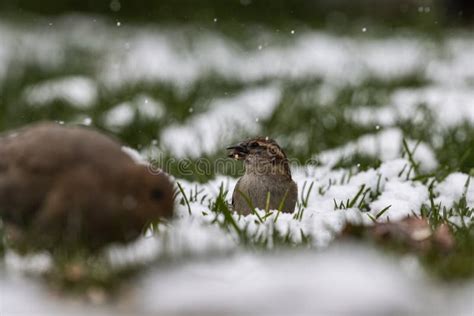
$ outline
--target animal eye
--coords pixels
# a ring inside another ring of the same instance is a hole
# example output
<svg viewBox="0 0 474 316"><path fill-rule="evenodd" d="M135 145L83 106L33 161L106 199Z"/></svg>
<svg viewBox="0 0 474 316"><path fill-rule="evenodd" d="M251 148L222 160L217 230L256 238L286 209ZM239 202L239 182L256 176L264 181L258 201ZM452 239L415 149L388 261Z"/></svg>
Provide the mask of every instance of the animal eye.
<svg viewBox="0 0 474 316"><path fill-rule="evenodd" d="M159 200L163 197L163 192L161 190L157 189L153 189L150 193L150 196L152 199Z"/></svg>

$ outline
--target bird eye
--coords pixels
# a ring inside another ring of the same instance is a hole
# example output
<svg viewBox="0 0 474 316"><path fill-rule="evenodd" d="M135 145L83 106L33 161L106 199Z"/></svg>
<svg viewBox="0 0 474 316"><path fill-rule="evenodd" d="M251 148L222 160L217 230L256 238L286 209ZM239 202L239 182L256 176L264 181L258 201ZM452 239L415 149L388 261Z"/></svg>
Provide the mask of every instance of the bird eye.
<svg viewBox="0 0 474 316"><path fill-rule="evenodd" d="M155 200L160 200L163 196L163 192L161 190L157 189L153 189L150 193L150 197Z"/></svg>

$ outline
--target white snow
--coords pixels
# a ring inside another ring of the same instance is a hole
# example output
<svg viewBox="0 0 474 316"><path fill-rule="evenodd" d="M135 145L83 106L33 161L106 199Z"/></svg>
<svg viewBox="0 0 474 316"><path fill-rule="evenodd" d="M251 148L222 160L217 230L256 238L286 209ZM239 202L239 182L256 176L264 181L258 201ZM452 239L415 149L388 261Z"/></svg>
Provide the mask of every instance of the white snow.
<svg viewBox="0 0 474 316"><path fill-rule="evenodd" d="M170 269L161 276L158 271L148 274L144 279L143 287L136 296L138 306L144 306L146 312L152 314L185 314L189 313L210 314L268 315L283 314L303 315L320 314L352 315L355 313L369 315L383 314L395 310L406 313L424 310L423 281L419 285L394 263L374 252L355 245L347 245L319 254L309 252L297 254L287 253L277 257L242 254L226 259L185 264L179 269ZM271 298L271 302L261 297Z"/></svg>
<svg viewBox="0 0 474 316"><path fill-rule="evenodd" d="M0 270L0 314L9 316L12 315L63 315L80 316L86 314L92 316L102 316L107 315L111 312L102 306L96 306L85 304L83 302L70 298L62 297L59 299L57 293L53 293L50 289L33 278L14 273L4 273Z"/></svg>
<svg viewBox="0 0 474 316"><path fill-rule="evenodd" d="M468 315L472 309L471 296L473 289L472 283L442 287L425 277L418 267L416 259L408 257L398 260L357 244L344 244L317 254L313 251L283 252L273 256L253 253L239 253L223 257L182 261L176 261L171 264L157 264L138 280L127 284L127 290L119 293L117 299L110 303L94 304L68 297L58 298L56 293L39 285L37 281L13 274L0 274L0 292L2 296L0 311L2 315L28 315L32 314L63 315L108 315L112 314L143 315L181 315L185 314L206 315L274 315L278 314L307 315L355 315L407 314L428 315L435 314Z"/></svg>
<svg viewBox="0 0 474 316"><path fill-rule="evenodd" d="M2 22L0 26L0 35L3 44L0 50L0 82L8 64L14 59L17 70L21 71L24 65L34 63L45 69L54 69L66 63L68 49L82 48L102 58L94 79L108 87L119 87L140 82L166 82L178 87L185 88L210 75L245 82L257 81L268 78L290 79L317 78L340 85L356 83L372 77L385 80L402 78L413 74L417 74L444 85L459 86L474 79L474 67L471 62L474 50L474 41L470 34L454 33L444 42L434 42L416 35L393 36L385 39L369 38L365 35L355 38L304 30L295 32L285 44L278 44L278 35L268 30L262 30L254 36L259 45L252 45L254 49L245 48L234 40L208 29L191 32L186 28L142 27L127 26L127 30L99 18L75 15L50 19L39 19L35 30L25 29ZM445 50L446 54L436 54L436 47Z"/></svg>
<svg viewBox="0 0 474 316"><path fill-rule="evenodd" d="M417 105L423 104L428 108L430 113L435 116L436 121L443 127L452 127L464 122L474 123L474 93L472 88L466 87L429 86L429 87L414 89L401 89L396 91L392 97L393 106L396 108L402 119L410 119L417 113Z"/></svg>
<svg viewBox="0 0 474 316"><path fill-rule="evenodd" d="M128 155L134 162L138 164L147 165L149 164L147 160L137 151L134 149L130 147L124 146L121 147L122 151Z"/></svg>
<svg viewBox="0 0 474 316"><path fill-rule="evenodd" d="M254 81L272 77L298 79L309 77L322 78L331 82L346 83L354 83L372 76L382 79L392 79L423 71L424 61L429 51L422 40L410 38L372 39L354 39L343 37L338 37L316 32L304 32L292 34L295 38L286 46L267 47L263 50L245 51L231 40L211 32L198 33L193 36L191 46L185 44L185 35L179 32L142 31L127 39L131 47L127 54L112 54L103 69L103 81L111 87L118 87L136 81L166 81L181 87L191 84L208 74L216 74L226 78L245 82ZM262 36L272 38L269 33Z"/></svg>
<svg viewBox="0 0 474 316"><path fill-rule="evenodd" d="M53 264L50 256L48 252L34 254L30 254L21 256L16 253L12 251L7 251L4 258L7 269L10 273L24 272L36 274L40 274L50 270Z"/></svg>
<svg viewBox="0 0 474 316"><path fill-rule="evenodd" d="M378 125L384 127L391 127L397 122L398 118L398 114L395 109L391 106L361 106L346 110L345 115L346 118L355 122L361 125L368 126L374 126Z"/></svg>
<svg viewBox="0 0 474 316"><path fill-rule="evenodd" d="M198 157L204 154L210 154L220 149L224 150L230 141L234 140L237 135L254 135L259 133L260 125L256 122L256 118L263 120L268 118L273 112L280 100L281 96L280 89L276 86L265 86L267 87L254 88L246 90L234 96L215 100L209 105L209 110L203 113L194 115L183 124L173 124L162 131L161 136L161 143L174 157L181 158L189 156L192 157Z"/></svg>
<svg viewBox="0 0 474 316"><path fill-rule="evenodd" d="M154 120L155 121L159 120L165 115L165 107L160 101L156 100L152 97L145 94L139 94L130 101L123 102L115 106L103 115L103 121L108 128L115 130L121 129L129 125L138 117L142 119Z"/></svg>
<svg viewBox="0 0 474 316"><path fill-rule="evenodd" d="M425 106L429 113L433 116L435 124L439 125L437 129L443 129L453 127L465 122L473 124L474 120L474 93L471 88L467 86L433 85L421 88L403 89L398 89L392 94L390 104L378 107L368 106L355 107L345 112L346 118L362 125L369 126L380 125L384 127L391 127L399 121L410 121L416 124L425 122L427 118L425 113L420 110L419 106Z"/></svg>
<svg viewBox="0 0 474 316"><path fill-rule="evenodd" d="M319 153L316 158L324 164L329 166L333 166L339 161L345 157L349 157L358 153L378 158L382 161L388 161L399 157L403 149L403 132L398 128L388 128L374 134L363 135L359 138L340 147ZM426 144L422 142L419 143L412 140L407 140L408 147L413 154L414 160L420 163L421 170L432 170L438 166L438 163L432 149Z"/></svg>
<svg viewBox="0 0 474 316"><path fill-rule="evenodd" d="M413 183L400 181L398 178L387 182L383 191L379 198L370 204L371 212L374 216L387 207L391 207L380 216L380 220L388 219L392 221L397 221L411 215L420 215L420 210L423 203L429 199L428 189L425 186L419 183Z"/></svg>
<svg viewBox="0 0 474 316"><path fill-rule="evenodd" d="M166 110L164 104L157 100L152 97L145 94L141 94L136 97L134 101L138 110L138 113L141 118L155 120L162 119L165 114Z"/></svg>
<svg viewBox="0 0 474 316"><path fill-rule="evenodd" d="M444 49L446 58L437 59L437 58L430 61L426 70L426 76L434 81L446 86L457 87L466 85L466 83L472 83L474 79L474 65L472 61L474 54L474 42L471 34L467 33L463 34L461 33L452 37L450 36L446 41Z"/></svg>
<svg viewBox="0 0 474 316"><path fill-rule="evenodd" d="M131 124L135 117L135 110L132 105L128 102L124 102L117 105L110 110L104 114L104 122L107 127L111 129L119 129L127 126Z"/></svg>
<svg viewBox="0 0 474 316"><path fill-rule="evenodd" d="M97 103L98 93L96 83L90 78L79 76L71 76L43 81L26 88L24 94L24 98L29 105L34 106L44 106L56 101L62 101L74 107L82 109L89 108Z"/></svg>
<svg viewBox="0 0 474 316"><path fill-rule="evenodd" d="M461 197L465 194L467 206L474 209L474 180L471 176L469 183L468 182L469 175L457 172L449 175L443 182L436 186L436 194L439 194L435 199L436 204L440 203L448 209L452 207L454 203L459 201ZM467 184L470 186L466 187Z"/></svg>

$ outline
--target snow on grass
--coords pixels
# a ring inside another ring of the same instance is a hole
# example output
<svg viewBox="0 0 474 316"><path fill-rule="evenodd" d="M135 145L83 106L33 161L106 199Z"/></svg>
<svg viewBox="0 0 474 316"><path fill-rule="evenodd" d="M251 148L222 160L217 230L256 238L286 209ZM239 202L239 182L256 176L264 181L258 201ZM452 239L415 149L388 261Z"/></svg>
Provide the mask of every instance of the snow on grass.
<svg viewBox="0 0 474 316"><path fill-rule="evenodd" d="M252 42L263 40L267 43L263 49L258 49L258 45L251 49L230 38L209 29L202 29L194 33L185 28L158 28L130 25L125 29L117 29L116 24L93 17L70 16L57 18L39 19L35 30L25 29L5 23L0 24L0 34L2 41L0 60L7 67L14 59L16 68L20 69L24 66L34 64L44 69L54 69L68 61L68 53L78 49L92 56L101 58L101 64L90 64L95 71L95 80L108 87L120 88L142 82L164 82L183 88L212 75L247 83L269 78L290 79L320 78L339 85L353 84L372 78L383 80L395 80L416 74L438 82L464 84L474 78L474 71L470 61L474 45L472 38L461 33L455 33L446 42L434 42L419 36L393 36L389 38L354 38L314 31L300 32L282 40L281 36L271 31L263 30L247 41ZM433 47L446 50L446 54L437 54ZM6 74L6 68L1 67L0 74Z"/></svg>
<svg viewBox="0 0 474 316"><path fill-rule="evenodd" d="M426 72L427 77L443 85L455 87L463 86L474 82L474 64L471 62L474 55L474 42L471 34L461 34L448 39L447 38L444 48L447 58L430 60Z"/></svg>
<svg viewBox="0 0 474 316"><path fill-rule="evenodd" d="M24 93L24 97L27 103L32 106L45 106L57 101L65 102L70 105L77 108L84 109L89 108L97 103L98 93L96 83L89 78L81 76L70 76L61 78L53 79L35 84L26 88Z"/></svg>
<svg viewBox="0 0 474 316"><path fill-rule="evenodd" d="M117 314L150 315L181 315L185 314L206 315L232 314L237 315L273 315L280 314L305 315L339 315L424 314L469 315L472 308L471 298L473 289L472 283L463 285L455 284L448 287L439 286L424 275L416 258L405 256L399 259L385 256L381 253L357 244L343 244L322 252L306 251L285 251L276 255L251 252L241 252L220 258L180 261L175 261L170 264L157 264L134 282L128 282L124 291L120 291L113 301L96 300L101 297L97 289L89 289L84 300L79 300L75 297L61 296L30 278L15 274L0 273L0 292L2 296L0 311L1 315L30 315L34 314L55 315L104 315Z"/></svg>
<svg viewBox="0 0 474 316"><path fill-rule="evenodd" d="M417 105L423 104L428 108L430 113L435 116L435 120L443 127L452 127L460 124L464 122L474 123L474 93L471 88L465 87L429 86L428 87L415 89L400 89L396 91L392 97L393 106L396 108L402 119L411 119L415 114L417 109Z"/></svg>
<svg viewBox="0 0 474 316"><path fill-rule="evenodd" d="M259 121L269 118L280 101L281 95L280 89L276 86L266 86L264 87L248 89L234 96L215 100L211 102L210 106L208 111L193 116L183 124L176 124L169 126L162 131L161 136L161 143L175 158L192 157L199 157L205 154L210 154L221 148L223 151L230 141L234 140L236 136L245 132L247 135L258 134L260 130L260 125Z"/></svg>
<svg viewBox="0 0 474 316"><path fill-rule="evenodd" d="M236 240L233 240L231 236L223 233L223 231L216 225L211 225L210 218L188 217L186 216L171 226L166 234L167 236L165 253L172 257L180 257L186 255L201 255L212 252L223 253L235 249L237 246Z"/></svg>
<svg viewBox="0 0 474 316"><path fill-rule="evenodd" d="M124 102L117 105L104 114L104 118L103 119L104 123L108 128L113 129L120 129L129 125L132 123L135 117L135 110L132 105L132 104L128 102Z"/></svg>
<svg viewBox="0 0 474 316"><path fill-rule="evenodd" d="M423 72L427 61L433 59L433 53L430 49L430 45L422 40L418 41L412 38L396 37L392 37L388 40L365 40L361 41L356 40L353 45L357 47L356 57L361 61L361 66L367 69L370 74L376 78L384 80L391 80L418 73ZM353 59L352 55L347 58Z"/></svg>
<svg viewBox="0 0 474 316"><path fill-rule="evenodd" d="M256 214L251 214L244 217L233 213L233 218L241 231L253 242L262 242L271 249L279 240L284 239L291 244L303 244L307 238L314 247L326 247L338 234L346 223L372 225L374 217L379 221L398 220L411 215L419 215L422 205L430 205L428 187L421 182L411 180L413 174L410 170L411 162L405 159L396 159L385 162L378 168L352 174L347 170L332 170L326 166L320 167L305 167L294 170L294 178L297 183L300 196L295 214L279 214L275 212L269 216L264 210L256 210ZM222 187L226 193L225 197L229 202L236 181L222 176L205 184L200 184L179 180L188 199L191 215L186 205L182 205L177 212L177 221L191 217L199 217L204 225L221 223L223 219L210 211L209 207L219 194L219 188ZM445 184L440 184L440 199L460 200L461 195L445 192ZM456 193L464 187L458 180Z"/></svg>
<svg viewBox="0 0 474 316"><path fill-rule="evenodd" d="M383 79L395 79L423 71L425 57L429 52L419 39L402 38L359 40L313 32L304 33L298 36L287 45L269 46L261 50L244 50L231 40L211 32L201 33L193 37L193 45L186 45L183 34L174 32L154 32L136 33L127 38L128 48L126 54L117 49L118 54L111 54L102 71L103 81L109 86L118 87L135 82L165 81L180 86L185 86L209 74L217 74L222 77L243 82L258 81L267 78L289 78L293 79L320 78L333 82L350 84L372 77Z"/></svg>
<svg viewBox="0 0 474 316"><path fill-rule="evenodd" d="M124 146L121 147L122 151L130 157L135 163L144 165L148 165L149 163L138 151L130 147Z"/></svg>
<svg viewBox="0 0 474 316"><path fill-rule="evenodd" d="M397 122L406 120L415 123L421 123L427 119L425 112L420 111L419 106L424 106L432 116L439 126L443 128L455 127L465 122L474 123L474 93L471 88L463 86L435 85L421 88L403 89L398 89L392 94L390 104L385 106L377 107L357 107L352 109L346 110L345 117L359 124L367 126L373 126L377 125L385 127L394 126Z"/></svg>
<svg viewBox="0 0 474 316"><path fill-rule="evenodd" d="M375 217L384 207L393 206L381 216L380 220L392 219L397 220L408 215L420 213L421 205L429 201L428 190L423 184L409 180L408 175L410 161L402 159L385 162L376 170L372 169L358 173L350 178L347 170L337 170L333 171L327 167L310 167L294 170L294 178L297 183L300 195L299 205L294 214L279 214L275 212L268 216L264 210L256 210L256 214L251 214L244 217L233 213L233 217L239 228L253 242L264 241L265 245L270 248L280 239L285 239L292 244L302 244L307 238L314 247L325 247L337 236L346 223L353 223L370 225L372 221L368 213ZM206 223L222 222L222 218L217 217L209 210L209 206L219 193L219 188L222 184L227 194L225 198L229 201L236 180L220 177L204 185L179 180L190 203L191 215L188 214L187 207L181 206L178 212L178 221L189 216L201 218ZM369 198L371 194L379 194L378 198L373 201ZM365 193L357 195L363 185ZM368 210L362 207L368 203ZM262 223L261 218L266 218ZM352 204L347 202L354 200ZM343 203L344 207L338 207Z"/></svg>
<svg viewBox="0 0 474 316"><path fill-rule="evenodd" d="M53 293L44 285L31 278L14 273L4 273L0 270L0 293L1 297L0 304L0 315L63 315L78 316L86 314L92 316L102 316L110 314L105 307L95 306L81 303L76 300L62 296L60 300L57 293Z"/></svg>
<svg viewBox="0 0 474 316"><path fill-rule="evenodd" d="M244 82L254 82L269 78L292 79L322 78L326 82L336 83L337 85L352 84L371 78L383 80L393 80L424 72L428 60L437 60L440 65L444 65L450 61L440 60L432 52L432 46L420 38L412 37L393 37L389 39L357 39L342 37L316 32L303 32L285 45L268 45L265 49L247 50L230 39L209 31L200 33L192 38L193 45L188 45L185 36L179 32L169 32L161 30L132 33L125 40L127 44L126 53L118 47L109 54L108 60L101 71L102 82L109 86L117 88L137 82L166 82L181 87L185 87L209 75L217 75L226 79ZM266 34L262 37L274 38L271 34ZM275 38L269 42L279 42Z"/></svg>
<svg viewBox="0 0 474 316"><path fill-rule="evenodd" d="M199 73L199 58L195 58L192 53L188 52L185 47L183 34L175 33L158 32L133 34L123 41L116 41L112 44L114 48L107 56L105 63L100 70L100 78L107 86L117 88L139 82L168 82L176 84L178 86L184 86L198 79Z"/></svg>
<svg viewBox="0 0 474 316"><path fill-rule="evenodd" d="M366 126L370 126L391 127L396 124L399 117L397 110L392 106L381 106L377 107L371 106L361 106L356 108L347 109L345 112L345 118L361 125Z"/></svg>
<svg viewBox="0 0 474 316"><path fill-rule="evenodd" d="M138 111L138 115L143 119L154 120L158 120L162 118L165 114L166 110L164 104L157 100L152 97L145 94L142 94L137 96L134 100Z"/></svg>
<svg viewBox="0 0 474 316"><path fill-rule="evenodd" d="M279 256L247 253L240 253L230 257L213 260L194 261L163 269L153 269L142 278L142 283L132 300L133 306L146 314L163 314L180 315L184 314L215 315L225 314L246 315L279 315L283 314L300 315L371 315L400 314L427 315L469 311L471 307L469 293L473 286L457 286L445 290L432 284L422 273L415 258L406 257L401 260L386 257L375 251L356 244L345 244L325 251L317 253L309 251L279 253Z"/></svg>
<svg viewBox="0 0 474 316"><path fill-rule="evenodd" d="M355 246L347 246L319 254L304 252L298 254L287 253L277 257L269 256L242 255L224 259L184 265L178 269L172 269L160 276L159 272L149 273L143 281L143 287L136 297L138 306L143 306L148 313L184 313L217 314L230 312L241 315L308 314L329 314L348 315L355 312L374 315L401 308L405 312L417 310L423 306L420 286L392 262L372 251ZM272 303L261 299L262 295L272 298ZM383 285L390 284L390 288ZM174 293L181 293L177 297ZM360 284L365 284L361 289Z"/></svg>
<svg viewBox="0 0 474 316"><path fill-rule="evenodd" d="M442 182L436 187L436 192L439 196L434 199L436 204L440 203L447 208L451 208L455 202L458 202L461 197L465 195L467 204L469 208L474 208L474 179L469 179L469 175L457 172L451 174Z"/></svg>
<svg viewBox="0 0 474 316"><path fill-rule="evenodd" d="M466 294L471 292L471 288L456 288L461 298L454 303L449 299L434 304L427 304L434 294L437 298L442 288L435 287L423 274L415 258L389 259L364 247L349 245L333 247L319 254L309 251L281 252L276 256L244 251L236 233L222 228L223 216L212 212L209 207L222 190L226 193L224 197L229 200L236 180L228 177L219 176L207 183L200 184L178 179L189 201L190 213L186 204L177 205L175 220L159 226L157 235L151 232L130 245L109 247L105 253L112 269L120 270L152 263L163 257L176 258L171 265L156 264L137 282L130 283L135 290L127 293L128 306L135 314L197 312L207 313L225 311L238 313L270 315L277 311L300 312L334 312L334 306L341 306L338 312L352 314L354 310L375 315L388 310L412 312L428 312L441 309L467 311ZM369 225L373 223L366 210L359 207L365 201L373 218L388 205L393 205L378 220L397 220L413 213L418 214L422 204L429 204L428 188L422 183L408 179L407 159L396 159L383 163L378 169L371 169L348 176L348 170L332 170L328 166L316 167L306 166L294 170L294 177L303 196L308 196L302 216L296 218L294 214L280 214L274 213L261 222L256 215L242 216L232 215L238 226L252 242L270 249L277 246L278 236L288 237L288 244L306 244L304 239L309 239L309 245L321 249L327 247L338 235L346 223L353 223ZM456 201L466 192L469 203L473 204L472 185L466 190L467 175L455 173L434 188L438 200L449 205L448 201ZM9 271L23 271L39 273L27 261L7 254L6 265ZM339 209L334 205L353 199L362 185L369 189L370 193L359 197L353 207ZM4 310L13 311L25 310L21 306L13 304L14 297L8 296ZM33 301L46 310L52 310L50 298ZM273 305L259 299L259 293L279 299ZM220 254L227 258L208 260L209 254ZM308 304L315 295L324 299ZM4 276L1 285L14 282ZM261 218L265 216L264 210L255 210ZM178 260L190 256L201 260ZM370 192L379 195L371 202ZM363 292L359 292L361 283L365 284ZM102 306L110 311L115 307ZM176 299L181 303L177 311ZM345 305L338 304L343 298ZM46 262L40 255L41 262ZM69 306L66 301L62 306Z"/></svg>
<svg viewBox="0 0 474 316"><path fill-rule="evenodd" d="M381 215L380 220L386 220L397 221L412 215L420 215L420 212L422 204L427 202L429 197L428 189L420 183L404 182L397 179L386 182L384 190L379 198L370 204L370 212L375 216L385 208L390 207L388 210Z"/></svg>
<svg viewBox="0 0 474 316"><path fill-rule="evenodd" d="M53 263L50 256L47 252L42 253L30 254L23 256L21 256L16 253L12 251L8 251L5 255L5 265L11 273L16 272L27 272L36 274L40 274L45 272L51 269Z"/></svg>
<svg viewBox="0 0 474 316"><path fill-rule="evenodd" d="M2 56L2 71L8 71L10 66L15 65L15 72L22 70L22 66L29 65L36 65L43 69L56 69L65 62L65 49L62 35L67 30L71 30L71 27L65 28L58 32L50 29L46 32L46 29L42 27L32 28L25 28L18 25L11 25L4 21L0 21L0 37L2 41L1 58ZM0 84L2 79L0 76Z"/></svg>
<svg viewBox="0 0 474 316"><path fill-rule="evenodd" d="M149 96L145 95L137 95L132 101L120 103L105 113L103 117L104 124L109 128L113 130L119 130L133 123L133 121L137 118L152 120L160 120L165 113L165 108L163 104Z"/></svg>
<svg viewBox="0 0 474 316"><path fill-rule="evenodd" d="M400 129L395 127L385 129L377 133L373 134L364 135L359 138L340 147L319 153L316 158L325 165L334 166L343 158L352 156L358 153L378 158L382 161L388 161L397 158L403 150L403 134ZM409 150L413 153L414 159L420 163L420 167L424 170L433 170L439 165L435 155L430 146L422 142L416 142L412 140L407 141Z"/></svg>
<svg viewBox="0 0 474 316"><path fill-rule="evenodd" d="M244 216L232 214L233 220L248 241L271 249L283 242L292 245L309 245L316 248L325 248L336 238L347 223L367 225L372 225L374 221L396 221L412 215L420 215L421 206L430 204L428 187L421 182L411 180L409 176L410 161L403 159L395 159L382 164L379 168L358 172L350 176L348 170L332 170L326 166L297 168L293 173L300 195L297 208L293 214L278 213L273 210L272 214L268 214L263 210L255 210L255 214ZM177 206L175 220L159 229L160 234L155 236L147 236L126 247L115 247L110 249L109 255L112 265L119 267L152 261L161 256L181 257L190 254L198 256L202 254L234 252L241 248L242 236L235 230L228 231L222 227L230 227L225 222L224 215L215 213L211 210L212 204L221 192L229 203L236 180L225 176L219 176L207 183L201 184L178 179L189 204L189 209L182 196L178 194L178 203L181 199L183 203ZM437 194L436 203L441 202L448 208L460 199L465 189L467 175L454 174L433 188ZM471 185L467 191L468 204L472 207L474 194ZM468 223L474 219L464 218Z"/></svg>

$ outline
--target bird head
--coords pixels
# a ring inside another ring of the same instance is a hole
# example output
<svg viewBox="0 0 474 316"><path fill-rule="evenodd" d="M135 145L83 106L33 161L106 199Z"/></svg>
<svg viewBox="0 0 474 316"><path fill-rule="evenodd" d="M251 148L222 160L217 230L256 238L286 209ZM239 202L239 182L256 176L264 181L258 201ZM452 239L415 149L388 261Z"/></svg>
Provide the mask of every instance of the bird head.
<svg viewBox="0 0 474 316"><path fill-rule="evenodd" d="M277 143L276 141L267 137L255 137L257 138L252 138L239 143L233 146L227 147L227 150L229 150L228 157L232 158L236 160L242 160L246 162L246 171L255 171L255 168L260 168L258 173L267 173L280 171L285 174L290 174L287 157L285 153Z"/></svg>

